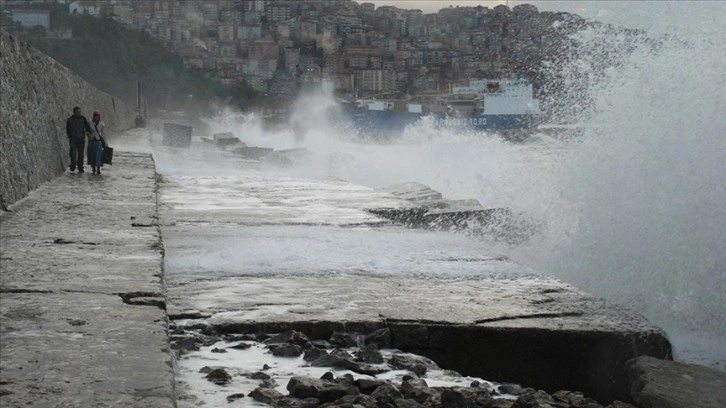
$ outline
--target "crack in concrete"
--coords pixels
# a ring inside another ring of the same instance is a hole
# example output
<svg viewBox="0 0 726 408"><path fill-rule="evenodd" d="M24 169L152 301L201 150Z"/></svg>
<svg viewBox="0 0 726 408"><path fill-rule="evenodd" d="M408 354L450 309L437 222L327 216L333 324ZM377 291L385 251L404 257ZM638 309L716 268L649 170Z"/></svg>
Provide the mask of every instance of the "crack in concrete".
<svg viewBox="0 0 726 408"><path fill-rule="evenodd" d="M119 296L120 296L123 302L130 305L151 306L157 307L165 311L166 311L166 301L164 295L158 292L146 292L138 291L140 292L114 293Z"/></svg>
<svg viewBox="0 0 726 408"><path fill-rule="evenodd" d="M18 288L0 288L0 293L42 293L44 294L49 293L53 293L53 291L51 290L28 289Z"/></svg>
<svg viewBox="0 0 726 408"><path fill-rule="evenodd" d="M78 244L91 245L95 246L100 244L97 243L91 242L84 242L72 241L61 238L58 238L52 241L53 244Z"/></svg>
<svg viewBox="0 0 726 408"><path fill-rule="evenodd" d="M140 223L134 222L130 225L133 227L156 227L159 225L157 224Z"/></svg>
<svg viewBox="0 0 726 408"><path fill-rule="evenodd" d="M540 313L527 315L509 316L505 316L494 318L482 319L474 321L475 324L480 324L501 321L523 319L545 318L568 317L574 317L583 316L583 312L560 312L558 313Z"/></svg>

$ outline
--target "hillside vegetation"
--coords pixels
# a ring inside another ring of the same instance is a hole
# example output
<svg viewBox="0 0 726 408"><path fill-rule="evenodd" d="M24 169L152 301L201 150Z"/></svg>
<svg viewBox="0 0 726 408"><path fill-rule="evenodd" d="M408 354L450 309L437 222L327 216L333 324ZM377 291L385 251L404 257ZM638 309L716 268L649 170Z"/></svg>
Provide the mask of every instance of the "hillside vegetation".
<svg viewBox="0 0 726 408"><path fill-rule="evenodd" d="M100 19L85 15L65 16L63 25L73 29L73 37L69 39L54 39L32 36L26 39L34 47L58 61L98 88L135 106L137 102L137 80L141 83L142 95L150 109L183 110L203 110L209 107L210 102L221 101L244 109L256 100L256 93L245 84L229 86L223 84L212 75L188 70L179 56L169 51L157 40L148 34L127 29L110 19Z"/></svg>

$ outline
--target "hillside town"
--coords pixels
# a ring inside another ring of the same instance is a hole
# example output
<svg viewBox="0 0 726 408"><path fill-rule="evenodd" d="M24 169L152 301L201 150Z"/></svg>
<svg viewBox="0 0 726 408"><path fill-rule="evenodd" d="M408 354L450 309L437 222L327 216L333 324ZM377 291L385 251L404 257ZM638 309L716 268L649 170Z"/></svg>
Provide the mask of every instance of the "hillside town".
<svg viewBox="0 0 726 408"><path fill-rule="evenodd" d="M382 94L416 95L441 92L470 79L528 76L544 54L552 53L563 31L582 26L584 20L576 15L566 13L540 12L532 5L484 7L449 7L432 14L425 14L421 11L348 0L185 0L113 0L49 1L5 1L4 15L26 29L44 30L46 36L61 38L73 37L72 29L54 24L51 11L43 9L43 4L66 4L69 15L82 14L112 19L129 28L145 32L161 41L168 48L182 57L187 68L212 74L225 84L246 83L260 94L283 98L291 96L307 83L316 83L344 95L356 96Z"/></svg>

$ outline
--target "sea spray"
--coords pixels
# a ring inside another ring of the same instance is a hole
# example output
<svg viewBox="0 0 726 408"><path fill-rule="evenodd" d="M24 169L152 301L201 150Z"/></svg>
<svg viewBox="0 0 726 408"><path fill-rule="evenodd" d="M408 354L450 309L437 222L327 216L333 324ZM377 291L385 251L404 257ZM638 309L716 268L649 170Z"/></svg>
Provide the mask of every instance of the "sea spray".
<svg viewBox="0 0 726 408"><path fill-rule="evenodd" d="M726 51L722 46L723 32L714 36L707 19L693 19L695 9L689 9L683 21L697 21L697 28L707 30L710 34L681 30L677 34L641 44L618 66L605 70L603 78L588 90L592 103L582 139L563 145L563 160L553 170L555 183L551 187L564 205L552 207L550 228L535 247L514 248L512 257L546 273L561 277L585 290L632 307L666 330L674 343L677 358L726 368L726 223L726 159L726 99L723 92L726 80L721 67L726 66ZM593 54L601 51L594 37L589 45ZM524 199L537 209L537 201Z"/></svg>

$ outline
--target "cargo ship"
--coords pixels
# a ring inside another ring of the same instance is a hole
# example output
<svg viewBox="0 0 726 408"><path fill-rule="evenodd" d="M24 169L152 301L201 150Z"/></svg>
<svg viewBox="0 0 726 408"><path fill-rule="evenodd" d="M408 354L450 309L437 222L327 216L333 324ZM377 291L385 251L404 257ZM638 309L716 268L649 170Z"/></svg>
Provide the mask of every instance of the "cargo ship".
<svg viewBox="0 0 726 408"><path fill-rule="evenodd" d="M362 99L354 101L348 109L354 128L361 132L373 134L390 134L401 133L408 126L422 120L427 120L434 126L444 128L465 128L479 131L498 132L514 129L530 129L537 126L540 114L539 101L534 98L532 85L524 79L501 79L499 80L472 80L465 86L452 87L451 91L445 94L429 95L421 95L408 100Z"/></svg>

